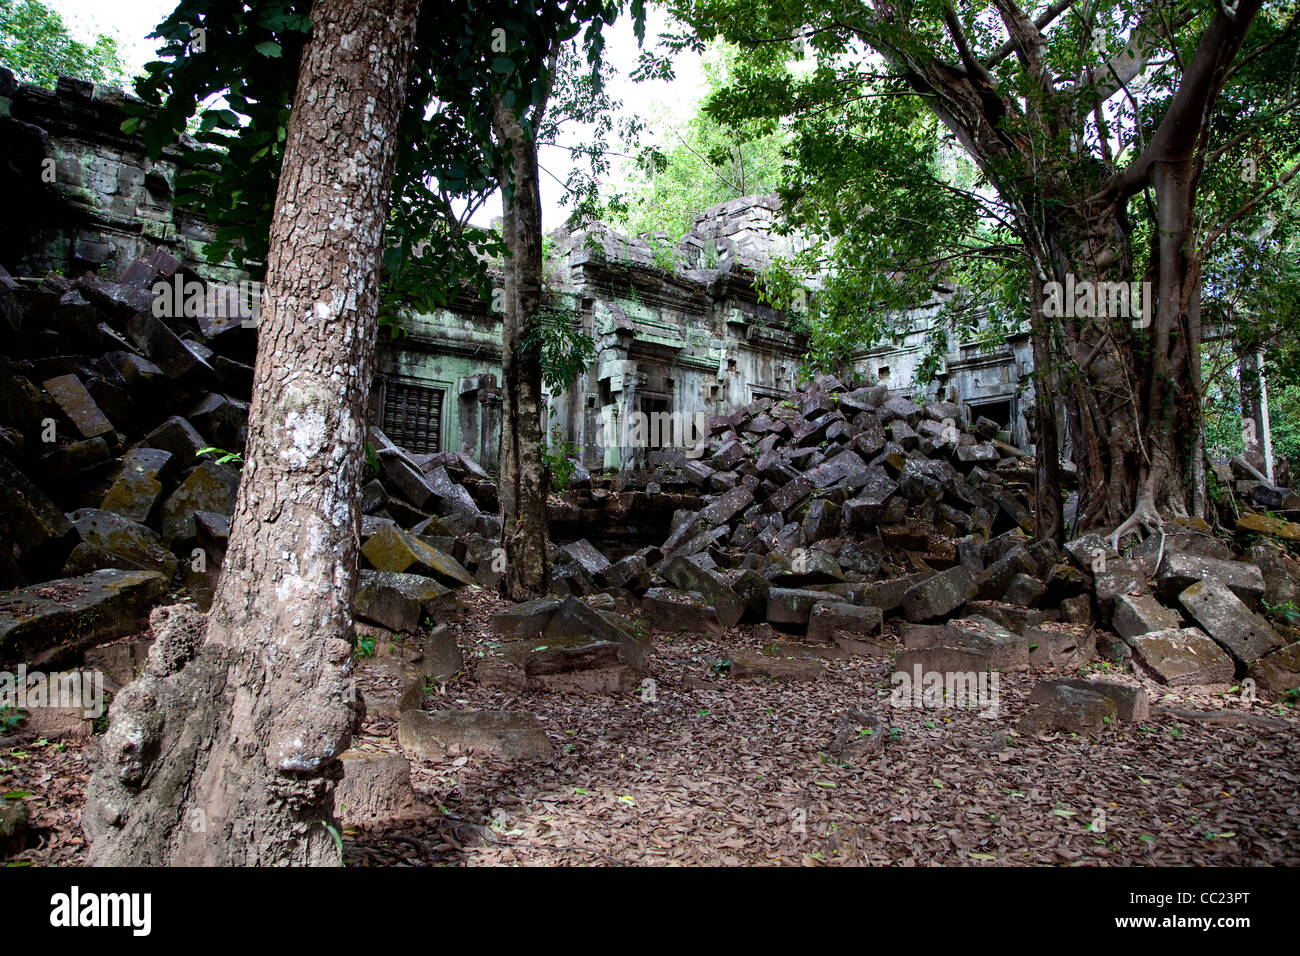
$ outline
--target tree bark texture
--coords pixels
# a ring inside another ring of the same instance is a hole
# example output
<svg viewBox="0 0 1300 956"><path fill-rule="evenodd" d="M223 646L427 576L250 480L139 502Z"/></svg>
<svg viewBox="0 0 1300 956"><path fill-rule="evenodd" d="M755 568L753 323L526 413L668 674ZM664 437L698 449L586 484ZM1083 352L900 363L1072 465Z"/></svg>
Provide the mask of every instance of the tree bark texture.
<svg viewBox="0 0 1300 956"><path fill-rule="evenodd" d="M541 208L536 147L513 110L498 98L493 107L493 131L499 143L507 146L500 178L503 184L503 235L510 256L506 263L502 347L503 406L499 480L498 485L505 566L500 592L511 600L522 601L544 596L550 591L547 509L549 475L542 456L545 438L541 424L543 411L542 372L539 349L525 347L543 306L543 258Z"/></svg>
<svg viewBox="0 0 1300 956"><path fill-rule="evenodd" d="M221 580L208 619L180 605L153 612L156 638L145 673L116 698L83 818L93 864L240 865L340 863L333 827L333 791L358 715L351 673L352 607L359 536L359 495L373 367L381 246L396 147L395 134L412 56L418 1L405 0L379 5L357 0L320 0L312 6L313 33L301 63L273 216L266 295L260 322L247 455Z"/></svg>

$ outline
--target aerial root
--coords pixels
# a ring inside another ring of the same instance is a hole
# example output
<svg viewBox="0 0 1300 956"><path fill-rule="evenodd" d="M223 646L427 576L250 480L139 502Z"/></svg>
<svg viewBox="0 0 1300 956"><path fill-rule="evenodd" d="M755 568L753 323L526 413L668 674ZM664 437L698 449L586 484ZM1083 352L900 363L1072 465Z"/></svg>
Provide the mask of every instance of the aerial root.
<svg viewBox="0 0 1300 956"><path fill-rule="evenodd" d="M1160 545L1155 566L1158 568L1163 558L1164 546L1164 522L1154 505L1152 498L1144 495L1131 515L1114 530L1108 539L1111 550L1118 554L1120 542L1124 536L1140 527L1152 534L1159 533L1161 537Z"/></svg>

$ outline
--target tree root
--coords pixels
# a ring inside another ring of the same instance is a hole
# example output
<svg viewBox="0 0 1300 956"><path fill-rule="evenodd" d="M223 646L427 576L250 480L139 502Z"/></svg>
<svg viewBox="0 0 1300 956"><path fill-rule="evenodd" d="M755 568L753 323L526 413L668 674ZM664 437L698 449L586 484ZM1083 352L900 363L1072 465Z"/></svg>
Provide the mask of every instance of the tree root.
<svg viewBox="0 0 1300 956"><path fill-rule="evenodd" d="M1107 541L1114 552L1120 553L1119 545L1123 537L1141 527L1153 534L1158 532L1161 537L1160 547L1155 566L1158 568L1164 552L1164 521L1155 507L1153 499L1148 495L1143 495L1133 513L1112 532Z"/></svg>

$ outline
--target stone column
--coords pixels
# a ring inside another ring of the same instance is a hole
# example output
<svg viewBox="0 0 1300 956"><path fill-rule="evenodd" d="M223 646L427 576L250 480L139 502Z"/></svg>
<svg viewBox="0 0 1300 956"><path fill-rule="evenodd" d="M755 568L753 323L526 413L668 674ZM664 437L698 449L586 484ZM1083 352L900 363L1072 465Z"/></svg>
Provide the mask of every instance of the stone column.
<svg viewBox="0 0 1300 956"><path fill-rule="evenodd" d="M1262 348L1256 347L1243 351L1240 361L1240 371L1244 456L1251 465L1264 474L1271 485L1274 481L1270 423L1269 421L1267 387L1263 371Z"/></svg>
<svg viewBox="0 0 1300 956"><path fill-rule="evenodd" d="M603 432L603 467L608 470L616 470L621 468L622 458L621 438L623 426L621 410L622 406L616 402L602 409L603 420L602 424Z"/></svg>
<svg viewBox="0 0 1300 956"><path fill-rule="evenodd" d="M488 472L496 472L499 462L501 427L502 417L501 412L502 404L501 389L495 386L487 386L479 390L478 399L480 407L479 417L480 423L480 449L479 464Z"/></svg>

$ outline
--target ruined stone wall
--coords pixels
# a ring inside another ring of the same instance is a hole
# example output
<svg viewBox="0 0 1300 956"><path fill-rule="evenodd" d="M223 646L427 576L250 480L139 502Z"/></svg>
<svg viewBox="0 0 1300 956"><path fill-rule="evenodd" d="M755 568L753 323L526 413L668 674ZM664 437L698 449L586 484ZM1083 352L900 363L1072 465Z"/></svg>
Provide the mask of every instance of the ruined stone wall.
<svg viewBox="0 0 1300 956"><path fill-rule="evenodd" d="M1033 409L1033 392L1030 377L1033 369L1032 350L1027 333L1010 336L994 348L975 342L959 343L946 354L941 372L925 389L915 385L916 375L926 352L926 334L935 318L935 308L916 310L911 316L909 331L893 343L857 352L853 364L865 382L886 385L892 394L954 403L962 408L964 421L971 422L982 416L996 422L1005 433L1003 440L1024 447L1033 444L1027 416Z"/></svg>
<svg viewBox="0 0 1300 956"><path fill-rule="evenodd" d="M758 302L752 270L737 256L726 255L712 268L687 267L683 256L669 257L644 238L625 236L599 225L584 230L553 233L550 283L556 307L574 312L578 324L596 342L597 358L565 393L550 396L546 432L579 448L578 459L588 469L644 467L684 456L684 448L655 438L647 448L635 435L633 416L669 416L689 445L691 423L765 397L780 397L791 392L805 343L789 330L787 317ZM495 436L485 433L484 425L499 422L500 320L486 301L465 299L434 315L413 315L406 334L380 343L377 421L395 426L398 409L389 397L423 386L440 392L439 449L466 452L489 466L494 463Z"/></svg>
<svg viewBox="0 0 1300 956"><path fill-rule="evenodd" d="M248 277L230 265L210 266L200 248L212 239L211 226L198 214L172 205L178 175L193 167L189 159L194 144L188 142L167 148L156 162L147 155L142 138L121 132L127 94L116 88L60 76L55 90L17 82L10 71L0 68L0 139L5 145L0 161L0 178L10 203L11 225L0 237L0 263L15 275L40 276L52 271L74 276L90 270L116 276L131 259L146 259L160 247L207 280L234 281Z"/></svg>
<svg viewBox="0 0 1300 956"><path fill-rule="evenodd" d="M552 285L558 306L572 310L599 348L596 361L565 394L551 396L546 431L579 448L578 458L588 469L644 466L681 456L681 448L639 447L628 433L633 416L672 414L678 424L791 392L804 347L785 316L758 301L754 277L776 256L792 253L800 240L772 234L780 209L775 194L739 198L700 212L690 233L680 239L624 236L604 226L553 234ZM187 169L192 143L168 148L156 162L147 156L140 136L121 133L126 96L119 90L62 77L54 91L16 82L8 71L0 70L0 132L6 144L0 167L19 227L0 233L0 263L17 277L92 272L115 277L130 260L146 260L160 247L210 282L233 282L247 277L229 263L211 267L201 253L213 230L201 216L173 204L176 177ZM372 401L374 418L423 451L465 451L490 468L496 464L500 417L500 320L488 303L466 296L444 311L412 315L403 335L381 339ZM1014 340L991 352L968 345L953 349L946 372L927 394L960 404L970 420L985 412L1021 444L1029 439L1022 413L1031 396L1021 388L1031 369L1027 341ZM894 394L912 395L929 313L919 310L912 331L896 344L861 352L854 361L865 381L885 383Z"/></svg>
<svg viewBox="0 0 1300 956"><path fill-rule="evenodd" d="M666 447L661 430L638 441L633 418L668 414L687 440L690 420L742 407L764 398L782 398L792 391L806 342L792 331L789 316L757 301L756 276L776 255L790 254L799 240L771 233L780 207L774 195L738 198L703 211L674 249L664 237L629 237L603 225L552 233L551 284L559 307L571 309L599 349L595 363L566 393L549 397L553 412L544 424L549 435L575 446L585 468L640 468L682 458L687 449ZM383 344L378 390L422 384L442 392L439 449L467 452L490 466L494 461L493 440L483 435L482 424L496 420L484 402L496 401L500 323L487 302L466 300L439 314L414 317L411 334ZM968 423L982 416L994 421L1012 443L1029 444L1030 436L1024 413L1033 403L1028 379L1032 362L1027 336L1016 336L992 349L971 342L955 346L936 382L923 391L914 384L935 307L915 310L909 331L894 342L856 354L855 367L866 383L886 385L891 394L954 402Z"/></svg>

